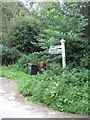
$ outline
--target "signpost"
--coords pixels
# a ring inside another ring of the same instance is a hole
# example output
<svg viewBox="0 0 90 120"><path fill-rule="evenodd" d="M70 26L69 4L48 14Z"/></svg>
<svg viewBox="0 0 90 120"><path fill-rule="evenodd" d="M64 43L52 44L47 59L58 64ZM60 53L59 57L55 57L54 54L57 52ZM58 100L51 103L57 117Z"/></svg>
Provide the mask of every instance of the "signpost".
<svg viewBox="0 0 90 120"><path fill-rule="evenodd" d="M63 39L61 39L60 43L61 41L61 45L51 46L49 49L49 54L62 54L62 66L64 70L66 67L66 62L65 49L65 40Z"/></svg>
<svg viewBox="0 0 90 120"><path fill-rule="evenodd" d="M61 52L61 45L56 45L58 46L51 46L49 50L49 54L61 54L62 50Z"/></svg>

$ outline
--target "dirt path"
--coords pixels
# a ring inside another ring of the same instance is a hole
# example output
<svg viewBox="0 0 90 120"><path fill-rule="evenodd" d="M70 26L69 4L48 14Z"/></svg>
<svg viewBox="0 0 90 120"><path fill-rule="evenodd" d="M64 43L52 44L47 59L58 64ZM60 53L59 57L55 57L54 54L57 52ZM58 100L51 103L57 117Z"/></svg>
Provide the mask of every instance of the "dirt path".
<svg viewBox="0 0 90 120"><path fill-rule="evenodd" d="M17 86L15 82L5 78L0 77L0 119L3 118L88 118L85 116L83 116L72 114L61 112L55 111L48 108L44 107L40 105L34 104L35 103L25 101L23 97L22 96L17 94Z"/></svg>

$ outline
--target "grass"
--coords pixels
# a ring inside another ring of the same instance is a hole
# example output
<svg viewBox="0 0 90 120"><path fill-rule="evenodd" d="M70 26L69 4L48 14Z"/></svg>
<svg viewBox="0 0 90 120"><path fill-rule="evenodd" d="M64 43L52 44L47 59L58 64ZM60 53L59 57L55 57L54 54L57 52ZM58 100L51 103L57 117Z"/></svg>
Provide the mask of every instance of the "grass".
<svg viewBox="0 0 90 120"><path fill-rule="evenodd" d="M1 71L2 69L2 71L0 75L0 76L4 77L9 78L16 81L17 82L18 82L26 78L27 80L27 76L29 79L30 77L31 76L21 71L18 71L10 67L5 67L7 66L3 67L2 67Z"/></svg>

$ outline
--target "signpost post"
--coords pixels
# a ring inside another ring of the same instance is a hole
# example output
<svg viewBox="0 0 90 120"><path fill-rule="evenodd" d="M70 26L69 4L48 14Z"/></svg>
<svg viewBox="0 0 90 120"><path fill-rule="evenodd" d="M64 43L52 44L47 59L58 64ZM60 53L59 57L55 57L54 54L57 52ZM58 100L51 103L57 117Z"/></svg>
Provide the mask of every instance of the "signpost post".
<svg viewBox="0 0 90 120"><path fill-rule="evenodd" d="M62 66L64 70L66 67L66 62L65 49L65 40L63 39L60 40L61 44L62 45L51 46L49 50L49 54L62 54Z"/></svg>
<svg viewBox="0 0 90 120"><path fill-rule="evenodd" d="M66 62L65 49L65 41L66 40L62 39L61 39L60 43L61 41L62 51L62 64L64 70L66 67Z"/></svg>

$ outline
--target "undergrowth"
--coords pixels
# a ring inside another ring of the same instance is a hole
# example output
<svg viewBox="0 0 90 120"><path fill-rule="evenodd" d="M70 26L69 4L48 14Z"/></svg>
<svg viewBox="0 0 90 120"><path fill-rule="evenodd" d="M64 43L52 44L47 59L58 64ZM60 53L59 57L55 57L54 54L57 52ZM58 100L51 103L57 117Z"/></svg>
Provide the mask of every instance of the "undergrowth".
<svg viewBox="0 0 90 120"><path fill-rule="evenodd" d="M32 76L21 71L16 71L13 67L7 66L9 67L2 67L2 76L8 78L15 80L18 84L19 93L20 93L24 96L25 96L27 100L31 100L38 103L38 102L44 104L42 105L47 105L47 106L59 111L74 113L83 114L88 114L88 70L84 69L80 70L75 68L70 70L65 70L63 74L63 71L62 74L58 75L54 74L53 75L46 72L43 74L32 75Z"/></svg>

